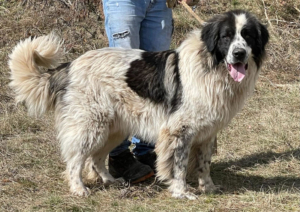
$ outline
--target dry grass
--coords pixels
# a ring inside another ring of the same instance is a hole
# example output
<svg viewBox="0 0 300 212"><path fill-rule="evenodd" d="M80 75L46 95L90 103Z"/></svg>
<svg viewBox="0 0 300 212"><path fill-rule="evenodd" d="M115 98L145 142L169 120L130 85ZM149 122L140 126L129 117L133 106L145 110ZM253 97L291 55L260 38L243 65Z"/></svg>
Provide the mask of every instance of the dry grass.
<svg viewBox="0 0 300 212"><path fill-rule="evenodd" d="M98 0L83 1L73 0L73 4L66 4L70 1L46 1L24 0L14 1L0 0L0 159L0 211L7 211L300 211L300 125L299 70L300 40L300 2L291 0L256 0L252 1L240 0L202 1L196 11L202 18L206 19L217 13L236 8L248 9L256 14L265 24L269 24L271 39L268 49L268 59L256 88L254 95L248 102L245 108L219 136L219 144L218 155L214 157L212 167L212 177L215 183L222 186L222 194L200 195L197 201L178 200L171 198L164 185L153 183L153 179L148 182L130 187L104 187L99 183L88 184L94 193L86 199L69 196L67 184L61 179L61 173L64 169L53 129L53 113L38 120L28 117L24 106L14 104L13 95L7 85L9 81L9 71L7 65L8 55L15 44L21 39L31 36L38 36L54 30L64 38L66 49L69 53L65 61L75 58L88 50L107 46L100 4ZM177 7L174 12L175 26L172 48L178 46L186 33L197 26L197 22L184 10Z"/></svg>

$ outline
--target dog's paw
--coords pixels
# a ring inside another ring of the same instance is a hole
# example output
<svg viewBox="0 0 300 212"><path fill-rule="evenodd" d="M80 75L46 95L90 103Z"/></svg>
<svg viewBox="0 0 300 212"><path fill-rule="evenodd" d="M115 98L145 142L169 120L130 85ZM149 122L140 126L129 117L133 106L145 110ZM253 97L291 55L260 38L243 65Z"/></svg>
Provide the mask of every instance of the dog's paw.
<svg viewBox="0 0 300 212"><path fill-rule="evenodd" d="M182 193L174 192L172 193L172 197L181 199L185 199L194 200L198 199L198 196L190 192L188 192Z"/></svg>
<svg viewBox="0 0 300 212"><path fill-rule="evenodd" d="M118 179L112 178L105 178L107 179L103 179L103 183L105 186L112 185L123 185L125 182L126 181L122 178L116 178Z"/></svg>
<svg viewBox="0 0 300 212"><path fill-rule="evenodd" d="M213 183L208 183L210 184L206 184L202 186L200 184L199 189L201 192L206 194L215 193L219 190Z"/></svg>
<svg viewBox="0 0 300 212"><path fill-rule="evenodd" d="M121 178L116 178L115 180L117 185L121 185L125 184L126 180L125 182L124 178L120 177Z"/></svg>
<svg viewBox="0 0 300 212"><path fill-rule="evenodd" d="M115 184L116 181L113 177L109 176L109 178L107 175L106 177L102 177L103 184L106 186L113 185L111 184Z"/></svg>
<svg viewBox="0 0 300 212"><path fill-rule="evenodd" d="M91 193L90 189L86 187L76 187L78 188L71 189L72 196L73 195L82 197L86 197L90 195Z"/></svg>

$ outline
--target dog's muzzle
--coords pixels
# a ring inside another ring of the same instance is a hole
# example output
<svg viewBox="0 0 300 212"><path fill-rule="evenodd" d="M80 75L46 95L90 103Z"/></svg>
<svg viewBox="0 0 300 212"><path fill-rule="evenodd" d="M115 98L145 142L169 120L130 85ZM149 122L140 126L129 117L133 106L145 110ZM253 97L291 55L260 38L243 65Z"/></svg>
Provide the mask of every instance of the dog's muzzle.
<svg viewBox="0 0 300 212"><path fill-rule="evenodd" d="M246 70L248 69L247 57L247 53L245 49L241 48L235 48L232 52L232 56L229 61L226 61L228 71L233 80L237 82L241 82L244 78L246 74Z"/></svg>

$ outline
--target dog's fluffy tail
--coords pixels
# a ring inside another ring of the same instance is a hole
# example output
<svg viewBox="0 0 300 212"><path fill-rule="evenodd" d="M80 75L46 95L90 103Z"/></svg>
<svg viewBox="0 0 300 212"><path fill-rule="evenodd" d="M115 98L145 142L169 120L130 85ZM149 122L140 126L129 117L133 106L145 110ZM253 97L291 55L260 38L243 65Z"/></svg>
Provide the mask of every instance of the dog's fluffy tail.
<svg viewBox="0 0 300 212"><path fill-rule="evenodd" d="M29 114L38 116L44 113L53 106L55 95L50 90L50 80L51 74L46 72L47 69L57 67L60 63L61 59L64 55L64 51L61 46L63 42L54 34L52 33L48 35L35 38L28 38L25 40L20 42L13 50L9 57L9 67L11 70L11 81L10 85L16 94L16 101L20 103L24 101L28 109Z"/></svg>

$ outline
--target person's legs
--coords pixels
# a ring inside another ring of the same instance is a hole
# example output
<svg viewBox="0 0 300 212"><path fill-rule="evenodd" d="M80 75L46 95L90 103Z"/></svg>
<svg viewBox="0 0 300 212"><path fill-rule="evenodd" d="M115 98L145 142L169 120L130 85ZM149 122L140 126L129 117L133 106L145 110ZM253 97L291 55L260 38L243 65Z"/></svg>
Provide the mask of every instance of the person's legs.
<svg viewBox="0 0 300 212"><path fill-rule="evenodd" d="M173 29L172 10L166 6L166 0L151 0L149 7L148 7L145 19L141 22L140 39L140 48L147 51L164 51L169 49L170 47Z"/></svg>
<svg viewBox="0 0 300 212"><path fill-rule="evenodd" d="M154 152L155 146L152 144L148 144L145 142L135 137L132 137L132 143L136 145L135 146L133 150L133 153L138 161L151 167L153 171L156 171L155 165L156 159L157 158L156 155L155 150Z"/></svg>
<svg viewBox="0 0 300 212"><path fill-rule="evenodd" d="M134 49L138 49L140 46L140 36L139 38L140 25L144 18L146 13L146 1L139 1L123 0L119 1L115 0L103 0L103 7L105 18L105 27L109 42L109 47L117 47Z"/></svg>
<svg viewBox="0 0 300 212"><path fill-rule="evenodd" d="M131 144L131 142L127 139L125 139L121 144L113 149L109 154L109 156L116 156L120 154L126 150L128 149Z"/></svg>
<svg viewBox="0 0 300 212"><path fill-rule="evenodd" d="M142 140L140 140L140 139L136 137L132 137L132 143L136 146L133 148L133 152L135 156L139 156L144 155L154 150L154 145L150 144L147 143Z"/></svg>

